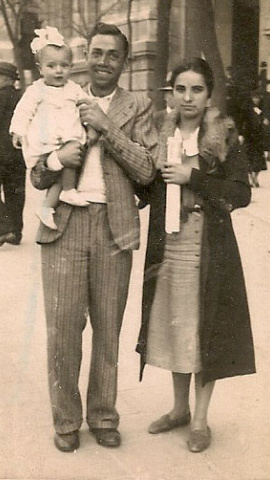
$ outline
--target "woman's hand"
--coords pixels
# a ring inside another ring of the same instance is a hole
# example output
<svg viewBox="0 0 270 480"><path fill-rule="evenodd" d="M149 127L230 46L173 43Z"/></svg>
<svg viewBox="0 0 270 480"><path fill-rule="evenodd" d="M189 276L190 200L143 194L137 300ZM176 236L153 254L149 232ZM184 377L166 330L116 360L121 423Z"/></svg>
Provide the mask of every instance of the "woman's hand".
<svg viewBox="0 0 270 480"><path fill-rule="evenodd" d="M191 175L192 167L188 166L189 165L177 164L173 164L165 163L163 167L161 169L162 176L165 183L171 183L181 185L189 183Z"/></svg>
<svg viewBox="0 0 270 480"><path fill-rule="evenodd" d="M77 168L81 166L82 160L81 158L82 152L83 147L81 145L78 141L71 141L66 143L58 150L57 151L57 155L59 160L64 167L73 168Z"/></svg>

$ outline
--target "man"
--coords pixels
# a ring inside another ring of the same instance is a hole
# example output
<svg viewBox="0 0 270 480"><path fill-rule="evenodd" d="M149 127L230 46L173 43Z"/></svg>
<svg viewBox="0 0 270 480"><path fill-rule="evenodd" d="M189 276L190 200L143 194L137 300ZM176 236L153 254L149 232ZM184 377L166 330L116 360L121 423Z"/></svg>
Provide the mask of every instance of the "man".
<svg viewBox="0 0 270 480"><path fill-rule="evenodd" d="M258 77L258 86L263 93L267 91L267 85L270 83L267 77L267 62L263 61L260 64L260 69Z"/></svg>
<svg viewBox="0 0 270 480"><path fill-rule="evenodd" d="M128 40L115 25L98 24L90 39L88 63L90 83L86 88L89 97L80 105L82 123L95 129L99 138L93 146L88 148L77 188L89 203L89 207L75 207L62 203L58 207L54 218L59 230L53 231L41 224L37 240L42 246L43 283L48 333L48 361L50 394L55 430L55 446L62 451L73 451L79 447L79 431L82 421L82 407L78 384L81 356L82 333L89 313L93 332L91 364L87 397L87 422L98 443L107 447L120 446L121 438L118 430L119 416L116 409L117 371L119 337L128 291L132 259L132 250L139 248L139 217L134 198L133 186L137 184L147 185L154 177L154 160L157 148L156 132L151 123L151 102L146 96L128 92L118 87L118 81L126 62L128 53ZM74 142L70 142L46 159L41 159L32 172L32 182L38 189L48 188L60 174L58 170L65 166L76 168L81 164L81 148Z"/></svg>
<svg viewBox="0 0 270 480"><path fill-rule="evenodd" d="M167 115L167 114L171 112L174 107L174 100L173 89L170 81L172 72L168 72L166 79L166 82L164 87L159 88L159 90L164 92L164 99L166 106L166 108L162 110L155 112L154 117L154 122L157 129L159 131L161 130L162 126Z"/></svg>
<svg viewBox="0 0 270 480"><path fill-rule="evenodd" d="M14 148L12 144L12 139L9 133L9 125L15 108L21 96L20 91L15 89L14 84L18 77L16 65L6 62L0 62L0 185L3 189L7 214L9 218L10 226L11 231L7 233L6 242L16 245L20 244L22 236L23 222L23 211L25 200L25 176L26 168L21 151Z"/></svg>

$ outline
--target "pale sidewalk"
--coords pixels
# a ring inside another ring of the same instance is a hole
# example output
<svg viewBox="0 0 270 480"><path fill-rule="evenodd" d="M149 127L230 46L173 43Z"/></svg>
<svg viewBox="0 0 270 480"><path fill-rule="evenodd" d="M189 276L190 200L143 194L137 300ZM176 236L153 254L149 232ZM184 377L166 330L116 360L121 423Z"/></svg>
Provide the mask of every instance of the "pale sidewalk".
<svg viewBox="0 0 270 480"><path fill-rule="evenodd" d="M270 328L269 315L270 303L270 170L260 175L261 188L253 190L253 200L249 207L233 213L233 219L243 261L252 319L257 361L258 374L217 382L210 410L209 422L213 433L213 443L210 449L200 454L191 454L186 447L188 427L153 437L147 433L148 424L170 409L172 404L172 392L169 372L147 367L143 383L138 382L139 359L134 349L139 329L140 317L141 284L146 226L146 211L142 215L142 250L134 255L134 266L129 298L121 340L119 367L119 384L118 407L121 417L120 429L123 437L123 445L118 449L109 450L98 446L84 423L81 432L81 448L74 454L59 453L52 444L53 432L48 396L46 366L46 334L41 289L39 247L34 244L34 234L38 223L32 213L40 195L29 186L25 216L26 223L24 241L20 247L3 246L0 251L2 278L0 287L1 349L1 393L0 397L1 415L1 440L0 479L146 480L270 480L270 470L269 362ZM84 338L84 356L81 375L82 399L85 395L91 344L91 331L88 325Z"/></svg>

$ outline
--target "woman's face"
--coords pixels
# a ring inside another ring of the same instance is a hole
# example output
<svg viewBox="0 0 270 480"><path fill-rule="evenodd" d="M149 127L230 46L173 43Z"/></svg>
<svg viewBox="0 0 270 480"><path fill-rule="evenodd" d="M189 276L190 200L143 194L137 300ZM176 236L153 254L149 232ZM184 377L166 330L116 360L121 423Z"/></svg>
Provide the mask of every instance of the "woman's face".
<svg viewBox="0 0 270 480"><path fill-rule="evenodd" d="M173 90L175 101L175 107L178 111L180 113L181 119L199 119L203 117L206 107L210 105L210 100L208 97L208 92L204 77L202 74L189 70L179 74L176 78Z"/></svg>

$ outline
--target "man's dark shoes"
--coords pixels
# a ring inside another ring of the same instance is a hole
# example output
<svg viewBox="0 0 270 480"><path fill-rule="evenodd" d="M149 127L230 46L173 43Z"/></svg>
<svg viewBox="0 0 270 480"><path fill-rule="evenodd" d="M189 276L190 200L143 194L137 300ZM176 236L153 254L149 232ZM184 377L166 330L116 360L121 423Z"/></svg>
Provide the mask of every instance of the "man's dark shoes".
<svg viewBox="0 0 270 480"><path fill-rule="evenodd" d="M22 234L18 233L16 233L12 236L14 237L7 240L5 241L8 243L14 245L20 245L22 238Z"/></svg>
<svg viewBox="0 0 270 480"><path fill-rule="evenodd" d="M120 446L121 442L121 436L119 431L115 428L93 428L89 430L92 432L95 437L98 444L105 447L116 447Z"/></svg>
<svg viewBox="0 0 270 480"><path fill-rule="evenodd" d="M1 246L5 243L11 243L16 240L16 235L14 233L10 232L9 233L5 233L7 234L0 235L0 246Z"/></svg>
<svg viewBox="0 0 270 480"><path fill-rule="evenodd" d="M57 449L63 452L72 452L78 449L80 445L79 437L79 433L78 430L65 434L62 434L56 433L54 438L54 442Z"/></svg>

